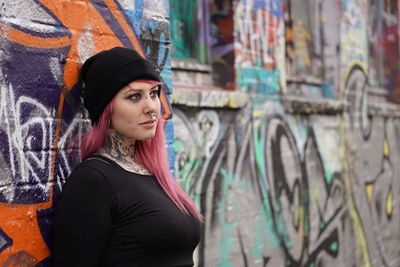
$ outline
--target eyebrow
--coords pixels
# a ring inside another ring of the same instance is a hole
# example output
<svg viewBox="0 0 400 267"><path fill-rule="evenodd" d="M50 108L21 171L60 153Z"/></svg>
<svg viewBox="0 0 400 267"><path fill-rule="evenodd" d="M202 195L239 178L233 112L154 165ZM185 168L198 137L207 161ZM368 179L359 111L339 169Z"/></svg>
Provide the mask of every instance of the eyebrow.
<svg viewBox="0 0 400 267"><path fill-rule="evenodd" d="M145 90L147 89L135 88L128 85L128 86L129 89L123 93L126 94L132 91L136 92L140 92ZM148 90L151 91L155 88L158 88L159 85L157 84L155 85Z"/></svg>

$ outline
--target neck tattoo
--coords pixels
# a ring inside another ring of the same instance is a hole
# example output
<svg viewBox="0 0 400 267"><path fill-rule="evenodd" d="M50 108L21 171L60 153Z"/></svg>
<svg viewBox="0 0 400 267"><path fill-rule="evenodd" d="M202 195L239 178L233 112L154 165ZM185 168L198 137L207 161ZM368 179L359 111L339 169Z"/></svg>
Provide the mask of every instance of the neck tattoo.
<svg viewBox="0 0 400 267"><path fill-rule="evenodd" d="M99 150L99 154L113 160L117 163L123 168L128 171L140 174L150 175L151 173L147 168L137 161L136 161L134 157L135 147L135 142L113 129L110 129L108 137L106 139L104 146Z"/></svg>

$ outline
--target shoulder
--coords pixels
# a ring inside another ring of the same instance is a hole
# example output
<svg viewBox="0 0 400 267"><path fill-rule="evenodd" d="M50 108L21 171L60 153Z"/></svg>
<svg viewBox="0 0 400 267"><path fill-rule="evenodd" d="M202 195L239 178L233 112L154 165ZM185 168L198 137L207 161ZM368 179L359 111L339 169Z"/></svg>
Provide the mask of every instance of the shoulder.
<svg viewBox="0 0 400 267"><path fill-rule="evenodd" d="M114 191L109 181L108 176L109 168L112 168L112 166L106 162L96 159L87 159L76 166L68 178L63 188L63 191L67 190L71 190L71 188L83 190L92 189L99 190Z"/></svg>

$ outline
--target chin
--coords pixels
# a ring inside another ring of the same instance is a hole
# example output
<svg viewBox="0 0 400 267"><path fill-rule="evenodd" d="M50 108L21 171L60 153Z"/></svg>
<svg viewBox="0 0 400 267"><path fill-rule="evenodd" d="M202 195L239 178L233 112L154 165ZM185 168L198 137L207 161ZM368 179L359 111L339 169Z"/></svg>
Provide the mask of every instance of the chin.
<svg viewBox="0 0 400 267"><path fill-rule="evenodd" d="M151 139L155 136L155 133L151 133L153 134L146 135L141 138L136 139L140 141L145 141Z"/></svg>

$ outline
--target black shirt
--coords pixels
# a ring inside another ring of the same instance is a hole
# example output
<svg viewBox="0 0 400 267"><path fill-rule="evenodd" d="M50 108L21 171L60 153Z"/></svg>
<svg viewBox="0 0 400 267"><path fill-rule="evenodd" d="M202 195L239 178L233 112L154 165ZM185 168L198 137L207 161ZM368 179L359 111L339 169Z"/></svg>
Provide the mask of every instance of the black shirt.
<svg viewBox="0 0 400 267"><path fill-rule="evenodd" d="M114 162L104 157L96 156L88 159L77 166L65 184L56 213L53 260L55 267L81 267L102 266L123 267L158 266L162 267L177 266L182 267L193 266L193 252L200 239L200 224L194 217L182 213L178 208L166 195L153 176L136 174L125 170Z"/></svg>

